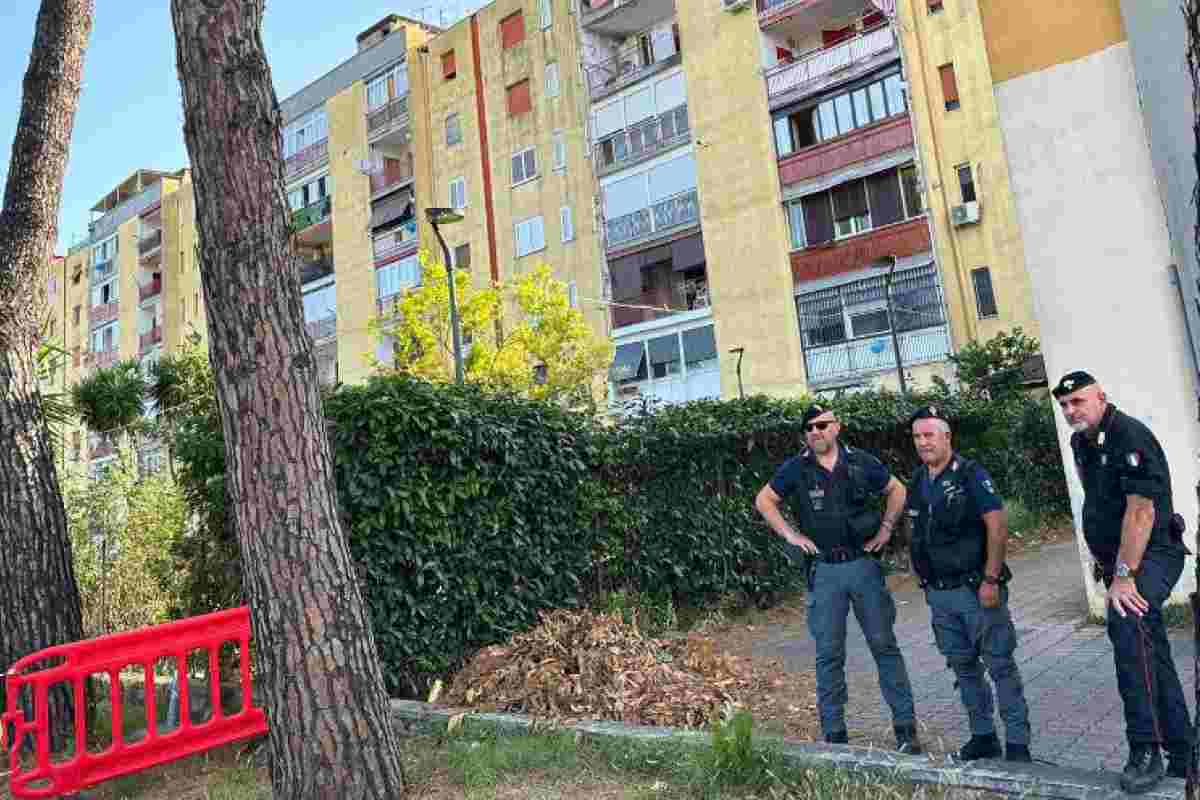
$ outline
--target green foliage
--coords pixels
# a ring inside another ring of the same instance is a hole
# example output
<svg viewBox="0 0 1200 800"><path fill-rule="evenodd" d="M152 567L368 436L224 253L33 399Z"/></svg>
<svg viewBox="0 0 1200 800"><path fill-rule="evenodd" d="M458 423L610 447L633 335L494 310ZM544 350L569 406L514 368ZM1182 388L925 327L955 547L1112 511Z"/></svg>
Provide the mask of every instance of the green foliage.
<svg viewBox="0 0 1200 800"><path fill-rule="evenodd" d="M755 747L752 735L753 718L749 711L727 709L724 713L713 721L712 728L711 749L706 758L708 769L714 783L741 785L753 783L760 779L764 763Z"/></svg>
<svg viewBox="0 0 1200 800"><path fill-rule="evenodd" d="M679 622L673 599L670 594L664 592L652 593L642 593L622 590L602 593L592 605L597 612L608 614L620 614L624 622L636 625L642 633L648 636L658 636L677 627Z"/></svg>
<svg viewBox="0 0 1200 800"><path fill-rule="evenodd" d="M182 493L170 478L162 474L139 479L136 462L130 450L122 447L115 462L107 465L101 479L91 479L77 471L63 474L63 495L74 556L75 573L81 596L85 636L89 637L161 623L170 618L179 588L178 577L167 555L169 544L183 537L188 510Z"/></svg>
<svg viewBox="0 0 1200 800"><path fill-rule="evenodd" d="M956 365L958 378L969 391L975 392L988 391L994 396L1016 390L1021 380L1021 367L1030 358L1040 353L1040 342L1035 338L1026 336L1019 326L1010 331L1002 332L985 342L971 341L949 357L950 361Z"/></svg>
<svg viewBox="0 0 1200 800"><path fill-rule="evenodd" d="M134 359L126 359L106 368L102 368L85 377L71 388L71 398L76 414L92 432L104 433L129 426L140 419L144 411L143 401L146 393L146 386L138 361Z"/></svg>
<svg viewBox="0 0 1200 800"><path fill-rule="evenodd" d="M215 387L207 353L203 346L199 344L199 337L195 337L177 351L165 355L151 366L147 391L159 412L167 412L202 399L215 397Z"/></svg>

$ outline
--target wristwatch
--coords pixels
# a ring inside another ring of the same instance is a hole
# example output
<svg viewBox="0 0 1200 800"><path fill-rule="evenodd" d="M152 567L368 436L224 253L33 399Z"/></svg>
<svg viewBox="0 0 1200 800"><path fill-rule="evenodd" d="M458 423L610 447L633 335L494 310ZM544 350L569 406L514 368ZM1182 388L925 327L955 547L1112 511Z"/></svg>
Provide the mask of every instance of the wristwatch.
<svg viewBox="0 0 1200 800"><path fill-rule="evenodd" d="M982 577L983 582L994 585L1000 585L1001 581L999 577L992 576L985 573Z"/></svg>
<svg viewBox="0 0 1200 800"><path fill-rule="evenodd" d="M1136 576L1137 570L1133 569L1123 560L1118 560L1116 564L1114 575L1117 578L1130 578Z"/></svg>

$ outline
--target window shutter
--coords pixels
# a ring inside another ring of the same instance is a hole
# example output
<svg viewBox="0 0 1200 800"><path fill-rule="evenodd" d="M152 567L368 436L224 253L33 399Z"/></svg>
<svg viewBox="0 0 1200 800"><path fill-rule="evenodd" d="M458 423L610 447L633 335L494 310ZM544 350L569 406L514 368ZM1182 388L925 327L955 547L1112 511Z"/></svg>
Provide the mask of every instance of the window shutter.
<svg viewBox="0 0 1200 800"><path fill-rule="evenodd" d="M524 32L523 12L517 11L502 20L500 24L500 32L502 49L508 49L518 44L524 40L525 30Z"/></svg>
<svg viewBox="0 0 1200 800"><path fill-rule="evenodd" d="M517 154L512 157L512 183L515 184L522 182L524 180L523 167L523 158L521 154Z"/></svg>
<svg viewBox="0 0 1200 800"><path fill-rule="evenodd" d="M959 95L956 80L955 72L953 64L946 64L939 67L939 72L941 79L946 110L952 110L959 107Z"/></svg>
<svg viewBox="0 0 1200 800"><path fill-rule="evenodd" d="M560 210L560 222L563 242L568 242L574 239L573 219L572 208L563 206Z"/></svg>
<svg viewBox="0 0 1200 800"><path fill-rule="evenodd" d="M443 79L453 79L456 75L456 68L455 51L452 49L444 53L441 56Z"/></svg>
<svg viewBox="0 0 1200 800"><path fill-rule="evenodd" d="M532 107L529 80L526 79L518 83L514 84L507 89L507 97L508 115L514 116L531 111Z"/></svg>
<svg viewBox="0 0 1200 800"><path fill-rule="evenodd" d="M565 134L561 131L556 131L553 136L553 156L555 169L565 169L566 163Z"/></svg>
<svg viewBox="0 0 1200 800"><path fill-rule="evenodd" d="M536 150L532 148L525 151L523 155L524 161L524 178L529 179L537 175L536 156Z"/></svg>

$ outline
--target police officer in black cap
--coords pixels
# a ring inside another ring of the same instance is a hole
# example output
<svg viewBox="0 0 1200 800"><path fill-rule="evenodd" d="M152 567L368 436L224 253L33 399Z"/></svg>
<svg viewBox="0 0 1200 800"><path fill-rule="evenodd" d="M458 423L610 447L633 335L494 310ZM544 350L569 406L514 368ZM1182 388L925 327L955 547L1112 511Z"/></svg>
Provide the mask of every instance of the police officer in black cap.
<svg viewBox="0 0 1200 800"><path fill-rule="evenodd" d="M894 634L896 608L876 555L885 547L904 508L906 489L874 455L838 442L840 425L833 411L815 404L802 416L807 448L783 464L757 497L756 507L779 536L809 557L808 625L817 649L816 667L819 716L826 742L846 743L848 739L844 710L848 698L845 676L846 619L852 606L876 662L882 694L891 710L898 751L910 754L922 752L916 729L912 692L905 664ZM781 513L781 505L787 499L803 534L794 530ZM887 496L883 515L866 507L871 495Z"/></svg>
<svg viewBox="0 0 1200 800"><path fill-rule="evenodd" d="M1016 634L1007 605L1010 573L1004 561L1008 534L1003 505L987 472L978 464L952 451L950 425L933 405L915 411L910 420L913 441L922 465L915 472L908 498L908 514L914 522L911 549L913 567L925 590L937 647L956 676L961 698L969 717L971 737L955 754L963 761L1001 757L1001 749L995 730L992 692L983 676L984 667L991 677L1005 728L1005 757L1007 761L1030 762L1028 708L1015 658Z"/></svg>
<svg viewBox="0 0 1200 800"><path fill-rule="evenodd" d="M1168 750L1170 776L1186 777L1193 735L1183 691L1173 662L1161 610L1183 570L1186 549L1182 543L1183 519L1174 513L1168 464L1158 440L1144 424L1115 408L1091 374L1077 370L1064 376L1052 391L1073 434L1070 440L1076 466L1085 494L1082 523L1085 540L1094 558L1094 576L1106 586L1107 633L1113 644L1118 687L1123 701L1130 754L1121 779L1122 788L1133 794L1152 789L1164 775L1160 747Z"/></svg>

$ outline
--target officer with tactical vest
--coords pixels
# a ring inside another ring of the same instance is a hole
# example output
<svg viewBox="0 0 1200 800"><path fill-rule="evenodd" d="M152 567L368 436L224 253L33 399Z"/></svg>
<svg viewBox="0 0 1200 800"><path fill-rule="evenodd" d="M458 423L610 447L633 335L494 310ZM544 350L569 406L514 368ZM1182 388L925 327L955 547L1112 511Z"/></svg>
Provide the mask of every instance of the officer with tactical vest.
<svg viewBox="0 0 1200 800"><path fill-rule="evenodd" d="M1142 793L1154 787L1164 776L1160 747L1168 751L1170 777L1186 777L1194 736L1183 691L1172 657L1161 610L1182 572L1187 551L1182 541L1183 518L1174 513L1169 468L1160 442L1144 424L1111 405L1100 385L1085 371L1067 373L1052 390L1069 427L1074 431L1070 441L1078 474L1085 494L1082 516L1083 536L1094 558L1094 577L1106 586L1107 633L1113 645L1118 687L1123 702L1130 753L1120 784L1129 793Z"/></svg>
<svg viewBox="0 0 1200 800"><path fill-rule="evenodd" d="M1005 760L1028 763L1030 728L1021 678L1015 660L1016 634L1007 605L1007 583L1012 576L1005 563L1007 528L1002 502L987 472L980 465L953 452L949 425L935 406L920 408L910 419L913 441L922 465L916 470L908 497L908 515L913 521L911 549L912 565L925 591L937 647L956 676L958 688L970 721L971 739L958 750L957 757L965 761L1002 756L993 718L993 696L982 671L985 666L994 684L1006 735Z"/></svg>
<svg viewBox="0 0 1200 800"><path fill-rule="evenodd" d="M890 540L893 527L903 513L906 489L873 455L838 442L840 425L832 411L815 404L802 415L807 448L783 464L757 495L756 506L776 533L808 557L808 625L817 649L816 663L818 706L825 742L846 744L848 737L844 713L847 696L845 673L846 620L851 606L876 661L882 694L891 710L898 751L910 754L922 752L916 729L912 692L906 668L894 634L896 608L876 556ZM869 497L882 494L887 498L884 514L868 509ZM786 499L802 533L795 531L780 511Z"/></svg>

